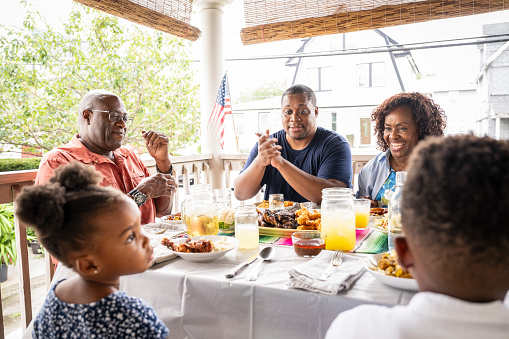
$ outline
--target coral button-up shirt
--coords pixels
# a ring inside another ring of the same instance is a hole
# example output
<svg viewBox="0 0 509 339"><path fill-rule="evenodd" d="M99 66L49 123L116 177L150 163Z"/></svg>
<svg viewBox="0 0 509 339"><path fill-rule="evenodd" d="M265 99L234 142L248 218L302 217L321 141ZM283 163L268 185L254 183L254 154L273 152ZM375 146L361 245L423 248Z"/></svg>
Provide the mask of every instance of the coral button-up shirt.
<svg viewBox="0 0 509 339"><path fill-rule="evenodd" d="M56 168L75 160L88 164L94 165L96 170L100 172L103 176L102 186L110 186L118 189L127 194L139 184L141 180L151 175L147 169L139 158L129 146L123 146L114 151L116 164L104 156L96 154L90 151L81 143L77 135L72 138L70 143L52 150L44 155L39 168L35 182L35 184L42 184L48 181ZM144 224L155 222L156 211L154 202L151 198L145 204L140 207L141 215L141 223Z"/></svg>

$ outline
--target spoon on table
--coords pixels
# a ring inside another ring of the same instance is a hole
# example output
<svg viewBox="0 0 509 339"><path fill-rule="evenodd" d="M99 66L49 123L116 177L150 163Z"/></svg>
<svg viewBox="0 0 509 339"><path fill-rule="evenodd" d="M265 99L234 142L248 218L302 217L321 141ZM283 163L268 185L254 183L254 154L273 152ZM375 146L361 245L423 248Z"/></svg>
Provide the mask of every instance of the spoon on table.
<svg viewBox="0 0 509 339"><path fill-rule="evenodd" d="M246 277L246 281L253 281L257 280L258 271L262 263L266 260L270 260L274 257L276 252L274 248L272 247L267 247L263 249L262 249L259 254L257 260L256 258L257 261L253 267L252 272L250 276Z"/></svg>

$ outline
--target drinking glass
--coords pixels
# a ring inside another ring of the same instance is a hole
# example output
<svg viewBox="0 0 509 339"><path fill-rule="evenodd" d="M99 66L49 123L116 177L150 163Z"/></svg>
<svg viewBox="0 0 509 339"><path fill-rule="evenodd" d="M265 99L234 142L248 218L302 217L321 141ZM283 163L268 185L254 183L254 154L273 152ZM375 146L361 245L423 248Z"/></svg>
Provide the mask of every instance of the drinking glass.
<svg viewBox="0 0 509 339"><path fill-rule="evenodd" d="M370 207L371 201L367 199L355 199L354 201L355 215L355 227L358 228L365 228L368 226L370 213Z"/></svg>
<svg viewBox="0 0 509 339"><path fill-rule="evenodd" d="M322 190L321 219L321 231L327 233L326 240L325 249L330 250L353 250L356 242L355 219L354 205L353 204L352 190L347 188L326 188Z"/></svg>
<svg viewBox="0 0 509 339"><path fill-rule="evenodd" d="M258 214L254 205L243 205L237 207L235 215L235 236L239 241L239 249L251 249L257 247L259 242Z"/></svg>
<svg viewBox="0 0 509 339"><path fill-rule="evenodd" d="M214 194L214 198L216 203L218 212L222 211L222 210L227 208L231 208L231 189L227 188L222 188L220 189L214 189L213 194Z"/></svg>
<svg viewBox="0 0 509 339"><path fill-rule="evenodd" d="M284 195L282 194L270 194L269 197L269 210L273 211L277 210L284 209Z"/></svg>

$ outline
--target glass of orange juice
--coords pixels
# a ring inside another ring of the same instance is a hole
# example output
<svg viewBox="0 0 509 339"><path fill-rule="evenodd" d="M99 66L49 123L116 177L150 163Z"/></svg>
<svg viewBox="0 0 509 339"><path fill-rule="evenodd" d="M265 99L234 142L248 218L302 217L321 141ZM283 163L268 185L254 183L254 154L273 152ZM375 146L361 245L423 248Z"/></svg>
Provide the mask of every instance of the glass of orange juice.
<svg viewBox="0 0 509 339"><path fill-rule="evenodd" d="M370 207L371 201L367 199L355 199L354 201L355 215L355 227L358 228L365 228L368 226L370 213Z"/></svg>
<svg viewBox="0 0 509 339"><path fill-rule="evenodd" d="M356 242L355 219L354 205L353 204L352 190L347 188L327 188L322 190L321 219L321 231L327 233L325 247L326 250L353 250Z"/></svg>

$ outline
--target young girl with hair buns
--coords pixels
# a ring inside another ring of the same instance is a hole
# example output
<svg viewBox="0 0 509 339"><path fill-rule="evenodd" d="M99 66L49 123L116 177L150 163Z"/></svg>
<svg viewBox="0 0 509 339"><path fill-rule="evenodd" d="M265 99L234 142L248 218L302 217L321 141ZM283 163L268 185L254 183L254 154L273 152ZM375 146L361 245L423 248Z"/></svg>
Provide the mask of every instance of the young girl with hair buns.
<svg viewBox="0 0 509 339"><path fill-rule="evenodd" d="M98 186L103 177L91 167L76 162L57 168L49 182L43 185L25 188L16 201L16 215L25 224L35 229L39 240L49 252L63 264L77 272L77 277L61 280L52 285L44 304L34 323L33 338L168 338L169 331L148 303L119 291L119 276L140 273L149 268L153 259L153 251L146 236L142 234L140 223L140 212L134 201L113 188Z"/></svg>

